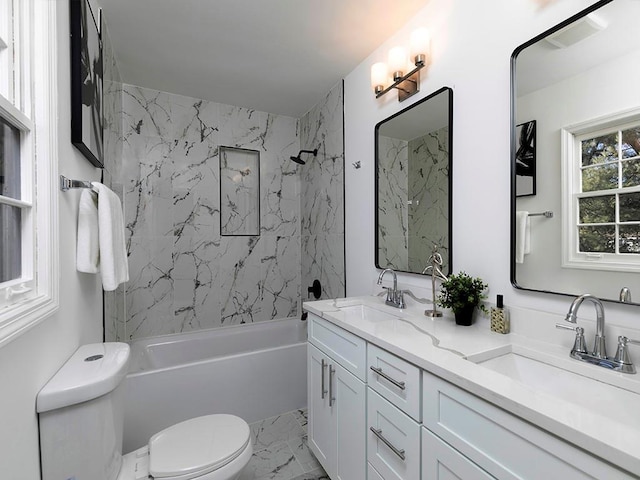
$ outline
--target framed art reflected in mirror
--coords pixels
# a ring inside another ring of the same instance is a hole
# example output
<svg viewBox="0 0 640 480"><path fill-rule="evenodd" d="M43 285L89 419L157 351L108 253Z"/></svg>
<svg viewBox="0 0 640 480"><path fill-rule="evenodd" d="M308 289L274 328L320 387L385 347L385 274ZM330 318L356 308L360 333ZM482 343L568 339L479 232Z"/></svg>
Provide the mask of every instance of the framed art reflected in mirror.
<svg viewBox="0 0 640 480"><path fill-rule="evenodd" d="M535 141L536 127L536 121L532 120L516 126L516 139L517 143L515 156L516 178L516 197L535 195L536 191L536 177L535 173L536 159Z"/></svg>

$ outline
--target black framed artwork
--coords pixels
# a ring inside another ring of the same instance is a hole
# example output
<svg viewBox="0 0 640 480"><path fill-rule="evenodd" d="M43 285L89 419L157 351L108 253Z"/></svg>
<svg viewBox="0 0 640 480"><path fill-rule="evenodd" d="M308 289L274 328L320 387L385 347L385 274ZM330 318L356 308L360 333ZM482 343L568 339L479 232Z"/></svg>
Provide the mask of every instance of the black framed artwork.
<svg viewBox="0 0 640 480"><path fill-rule="evenodd" d="M515 156L516 168L516 197L536 195L536 121L533 120L516 126L515 132L516 138L516 152Z"/></svg>
<svg viewBox="0 0 640 480"><path fill-rule="evenodd" d="M102 43L97 18L87 0L70 0L71 46L71 141L93 165L103 168L103 64Z"/></svg>

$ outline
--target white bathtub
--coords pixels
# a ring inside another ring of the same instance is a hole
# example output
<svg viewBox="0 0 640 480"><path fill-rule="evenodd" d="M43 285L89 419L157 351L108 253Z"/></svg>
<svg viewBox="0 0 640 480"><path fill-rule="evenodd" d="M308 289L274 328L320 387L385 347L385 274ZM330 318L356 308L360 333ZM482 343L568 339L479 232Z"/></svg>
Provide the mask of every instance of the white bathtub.
<svg viewBox="0 0 640 480"><path fill-rule="evenodd" d="M146 339L132 343L130 371L126 379L125 421L123 451L128 452L145 445L150 437L158 431L180 421L205 414L226 413L238 415L249 423L293 410L306 407L306 323L296 318L255 323Z"/></svg>

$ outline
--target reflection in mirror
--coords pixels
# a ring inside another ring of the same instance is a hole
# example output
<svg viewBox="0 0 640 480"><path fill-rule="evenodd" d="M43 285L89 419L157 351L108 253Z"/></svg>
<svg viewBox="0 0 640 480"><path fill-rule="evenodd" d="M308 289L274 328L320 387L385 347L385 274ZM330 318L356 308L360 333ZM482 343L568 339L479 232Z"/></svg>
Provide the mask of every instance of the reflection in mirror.
<svg viewBox="0 0 640 480"><path fill-rule="evenodd" d="M448 274L451 268L451 177L452 111L453 93L450 88L444 87L424 99L377 124L375 129L376 147L376 267L412 273L422 273L435 244L443 259L443 273Z"/></svg>
<svg viewBox="0 0 640 480"><path fill-rule="evenodd" d="M640 71L640 32L636 20L640 15L640 2L633 0L608 0L598 2L579 14L517 48L512 57L512 217L511 280L516 287L531 290L576 295L588 292L601 298L619 302L623 288L626 301L640 302L640 91L637 87L637 75ZM526 196L517 195L522 181L517 153L521 139L516 136L517 127L535 121L534 155L529 159L535 167L535 194ZM553 211L553 216L536 214Z"/></svg>

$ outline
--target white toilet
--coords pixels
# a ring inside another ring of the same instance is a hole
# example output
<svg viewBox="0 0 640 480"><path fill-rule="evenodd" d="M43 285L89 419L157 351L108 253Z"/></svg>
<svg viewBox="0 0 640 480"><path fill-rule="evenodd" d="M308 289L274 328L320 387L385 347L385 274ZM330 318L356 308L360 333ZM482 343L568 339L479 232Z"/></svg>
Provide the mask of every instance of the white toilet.
<svg viewBox="0 0 640 480"><path fill-rule="evenodd" d="M37 408L39 419L42 469L43 480L128 480L152 478L156 480L235 480L250 460L252 453L249 427L245 421L233 415L209 415L190 419L167 428L154 435L146 446L126 455L122 456L123 404L123 381L126 376L129 356L129 345L122 343L102 343L81 346L37 395Z"/></svg>

